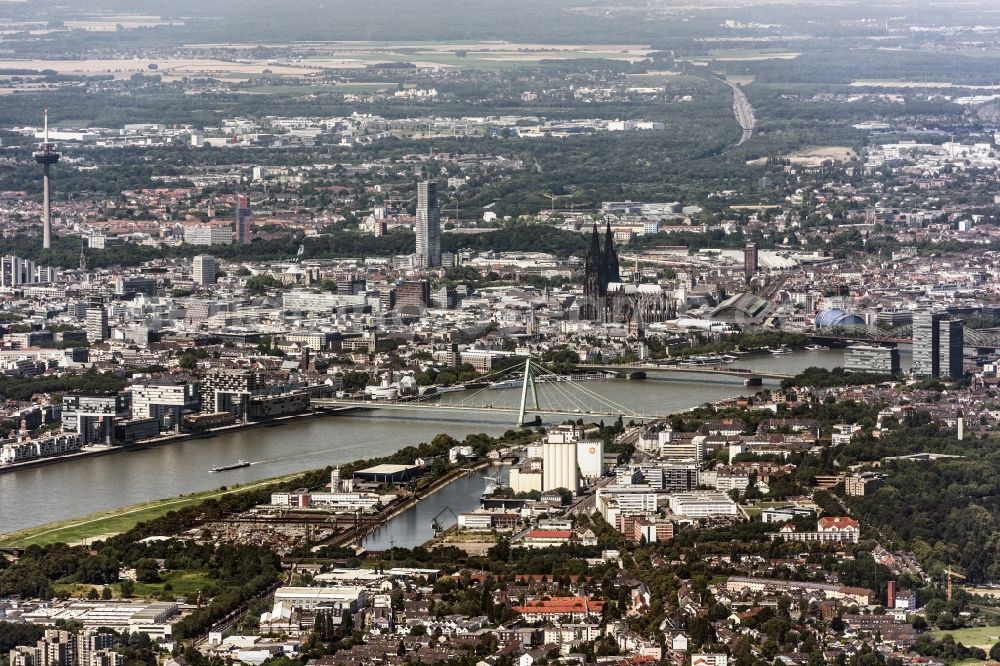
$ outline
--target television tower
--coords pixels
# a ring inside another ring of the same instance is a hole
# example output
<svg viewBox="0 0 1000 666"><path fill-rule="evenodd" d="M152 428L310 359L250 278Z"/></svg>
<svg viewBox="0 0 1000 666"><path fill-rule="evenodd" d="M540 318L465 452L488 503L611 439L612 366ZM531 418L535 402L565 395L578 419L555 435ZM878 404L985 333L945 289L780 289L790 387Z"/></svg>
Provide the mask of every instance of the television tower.
<svg viewBox="0 0 1000 666"><path fill-rule="evenodd" d="M44 138L39 150L34 153L35 161L43 166L43 249L51 249L51 214L50 191L50 166L57 163L61 156L55 149L55 144L49 142L47 108L45 106L44 117Z"/></svg>

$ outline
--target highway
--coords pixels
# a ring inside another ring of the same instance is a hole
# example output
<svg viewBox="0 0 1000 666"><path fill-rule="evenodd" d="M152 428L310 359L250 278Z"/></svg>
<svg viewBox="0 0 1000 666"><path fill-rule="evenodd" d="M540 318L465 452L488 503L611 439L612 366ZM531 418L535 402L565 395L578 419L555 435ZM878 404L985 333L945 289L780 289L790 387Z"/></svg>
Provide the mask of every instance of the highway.
<svg viewBox="0 0 1000 666"><path fill-rule="evenodd" d="M756 122L754 111L741 87L737 84L727 81L733 92L733 109L736 119L742 130L742 136L736 146L744 144L752 137Z"/></svg>

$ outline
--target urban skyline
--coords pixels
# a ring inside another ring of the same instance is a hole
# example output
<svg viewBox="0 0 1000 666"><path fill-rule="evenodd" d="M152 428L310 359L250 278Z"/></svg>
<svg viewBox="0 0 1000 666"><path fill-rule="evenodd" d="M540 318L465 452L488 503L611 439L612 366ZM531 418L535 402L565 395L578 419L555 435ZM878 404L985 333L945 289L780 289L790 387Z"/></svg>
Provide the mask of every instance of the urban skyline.
<svg viewBox="0 0 1000 666"><path fill-rule="evenodd" d="M834 666L951 666L1000 662L998 438L1000 421L1000 102L995 93L1000 20L992 2L777 3L501 2L258 3L92 0L87 3L0 3L0 247L0 663L15 666Z"/></svg>

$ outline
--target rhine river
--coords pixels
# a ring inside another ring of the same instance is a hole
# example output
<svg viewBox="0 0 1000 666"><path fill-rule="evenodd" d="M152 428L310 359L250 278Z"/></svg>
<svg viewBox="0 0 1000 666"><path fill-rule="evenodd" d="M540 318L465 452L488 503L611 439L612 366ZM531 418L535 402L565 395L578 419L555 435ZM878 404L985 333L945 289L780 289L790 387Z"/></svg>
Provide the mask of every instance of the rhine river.
<svg viewBox="0 0 1000 666"><path fill-rule="evenodd" d="M513 426L517 416L507 413L382 412L352 415L321 417L182 442L0 474L0 534L99 511L237 484L389 454L403 447L428 441L441 432L460 439L471 433L500 434ZM668 414L759 389L746 389L738 377L687 374L683 377L660 377L637 381L615 380L581 382L584 387L640 414ZM842 364L842 351L822 350L774 356L742 357L733 365L757 371L794 374L809 366L832 367ZM514 405L519 398L519 389L491 391L490 404ZM209 468L242 459L254 462L250 467L212 474ZM539 384L539 401L543 407L559 398L550 385ZM466 394L457 392L444 398L459 403ZM558 422L566 417L547 417L546 423ZM472 507L454 507L458 512ZM467 493L476 499L479 493Z"/></svg>

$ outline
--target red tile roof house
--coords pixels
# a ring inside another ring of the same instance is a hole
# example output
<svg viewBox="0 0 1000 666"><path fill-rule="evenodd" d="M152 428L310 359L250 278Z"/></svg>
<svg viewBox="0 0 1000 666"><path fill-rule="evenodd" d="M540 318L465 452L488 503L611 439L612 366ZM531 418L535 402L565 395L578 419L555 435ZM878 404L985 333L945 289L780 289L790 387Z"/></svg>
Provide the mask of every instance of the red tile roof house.
<svg viewBox="0 0 1000 666"><path fill-rule="evenodd" d="M859 531L860 527L859 522L849 517L840 516L834 517L823 517L819 519L817 526L817 530L826 532L835 531L842 532Z"/></svg>
<svg viewBox="0 0 1000 666"><path fill-rule="evenodd" d="M583 620L588 617L600 615L604 605L604 601L594 600L587 597L556 597L545 599L535 600L526 602L523 606L515 607L514 611L523 616L526 621L531 622L550 620L568 617L574 620Z"/></svg>
<svg viewBox="0 0 1000 666"><path fill-rule="evenodd" d="M575 538L575 532L568 530L534 530L528 532L524 535L523 540L519 545L526 547L539 548L555 546L570 543Z"/></svg>
<svg viewBox="0 0 1000 666"><path fill-rule="evenodd" d="M818 542L840 542L858 543L860 536L860 524L849 516L821 517L817 522L817 531L796 532L793 523L788 523L781 528L778 533L773 533L768 536L773 540L779 538L791 541Z"/></svg>

